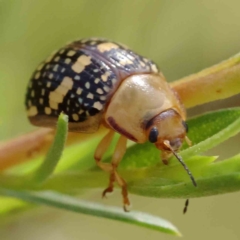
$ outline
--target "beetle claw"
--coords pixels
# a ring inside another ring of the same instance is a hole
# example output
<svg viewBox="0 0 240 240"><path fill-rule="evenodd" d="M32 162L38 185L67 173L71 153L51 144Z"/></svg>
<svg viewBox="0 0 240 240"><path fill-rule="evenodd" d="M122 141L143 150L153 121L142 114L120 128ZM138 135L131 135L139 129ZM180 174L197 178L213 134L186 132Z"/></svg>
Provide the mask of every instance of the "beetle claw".
<svg viewBox="0 0 240 240"><path fill-rule="evenodd" d="M124 204L123 208L125 212L130 212L131 206L130 204Z"/></svg>
<svg viewBox="0 0 240 240"><path fill-rule="evenodd" d="M167 159L162 159L162 161L164 165L168 165L168 163L169 163Z"/></svg>
<svg viewBox="0 0 240 240"><path fill-rule="evenodd" d="M114 189L112 188L114 187L109 187L105 189L102 193L102 198L107 198L107 194L110 193L112 193Z"/></svg>

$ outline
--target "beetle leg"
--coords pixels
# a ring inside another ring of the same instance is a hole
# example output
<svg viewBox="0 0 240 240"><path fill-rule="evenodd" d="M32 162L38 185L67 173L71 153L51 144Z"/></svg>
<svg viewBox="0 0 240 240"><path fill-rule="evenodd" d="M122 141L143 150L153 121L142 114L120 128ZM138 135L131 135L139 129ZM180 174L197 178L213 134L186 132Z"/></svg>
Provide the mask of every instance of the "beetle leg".
<svg viewBox="0 0 240 240"><path fill-rule="evenodd" d="M119 185L122 189L123 205L124 211L127 212L129 211L130 202L128 196L127 184L123 178L116 172L118 171L115 171L115 178Z"/></svg>
<svg viewBox="0 0 240 240"><path fill-rule="evenodd" d="M130 204L128 197L127 185L124 179L118 174L117 169L118 166L126 151L127 138L122 135L121 135L116 146L112 159L113 172L115 177L115 181L117 181L118 185L122 188L122 192L124 209L126 211ZM110 183L111 181L111 175L110 177Z"/></svg>
<svg viewBox="0 0 240 240"><path fill-rule="evenodd" d="M110 130L103 138L98 145L95 151L94 157L97 165L103 170L107 172L111 172L113 168L111 164L107 163L102 163L101 160L104 154L107 150L111 142L114 135L114 131L112 130Z"/></svg>
<svg viewBox="0 0 240 240"><path fill-rule="evenodd" d="M109 180L109 184L107 188L102 192L102 197L105 197L107 193L109 193L113 192L114 189L115 175L113 171L111 171L110 174Z"/></svg>
<svg viewBox="0 0 240 240"><path fill-rule="evenodd" d="M98 166L103 170L107 172L110 172L109 183L108 187L104 190L102 195L103 197L108 193L113 191L114 186L114 182L117 181L118 185L122 188L122 194L123 198L124 210L127 211L127 208L130 204L128 197L127 185L125 181L117 172L117 168L126 151L127 138L122 135L120 137L117 143L112 159L111 164L107 163L102 163L101 161L102 157L111 143L114 133L114 131L110 130L101 141L98 146L95 152L94 157Z"/></svg>
<svg viewBox="0 0 240 240"><path fill-rule="evenodd" d="M110 130L104 137L100 142L95 152L94 157L97 165L103 170L110 173L109 184L107 188L103 191L102 196L105 197L106 193L109 193L113 191L115 179L115 175L113 171L113 167L112 164L108 163L105 163L101 162L101 160L104 154L107 150L111 142L114 135L114 131L112 130Z"/></svg>

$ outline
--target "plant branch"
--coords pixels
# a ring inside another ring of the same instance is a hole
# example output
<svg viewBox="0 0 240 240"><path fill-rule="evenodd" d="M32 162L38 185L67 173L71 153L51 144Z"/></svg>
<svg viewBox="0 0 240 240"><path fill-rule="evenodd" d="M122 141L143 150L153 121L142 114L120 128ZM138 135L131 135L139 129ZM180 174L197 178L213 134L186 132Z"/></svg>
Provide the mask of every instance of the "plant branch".
<svg viewBox="0 0 240 240"><path fill-rule="evenodd" d="M31 160L43 155L47 152L49 148L52 143L55 133L55 131L51 129L43 128L39 129L16 138L5 142L0 143L0 172L11 167ZM104 130L102 127L94 136L91 134L81 134L77 133L69 132L66 145L72 145L72 144L85 141L97 136L103 134Z"/></svg>
<svg viewBox="0 0 240 240"><path fill-rule="evenodd" d="M185 77L179 80L172 83L171 85L173 88L179 95L186 108L194 107L194 106L218 100L227 98L240 93L240 54L237 54L229 59L195 74Z"/></svg>

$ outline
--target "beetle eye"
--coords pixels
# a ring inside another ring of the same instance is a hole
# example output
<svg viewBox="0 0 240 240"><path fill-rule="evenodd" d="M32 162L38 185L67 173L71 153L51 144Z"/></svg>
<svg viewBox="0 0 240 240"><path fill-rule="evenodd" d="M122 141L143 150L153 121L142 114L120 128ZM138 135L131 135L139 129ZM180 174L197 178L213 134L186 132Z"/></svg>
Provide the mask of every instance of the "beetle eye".
<svg viewBox="0 0 240 240"><path fill-rule="evenodd" d="M149 140L152 144L153 143L157 142L158 135L159 133L158 134L158 129L155 127L153 127L150 132L149 135Z"/></svg>
<svg viewBox="0 0 240 240"><path fill-rule="evenodd" d="M184 121L182 121L182 123L186 131L187 134L188 132L188 126L186 122Z"/></svg>

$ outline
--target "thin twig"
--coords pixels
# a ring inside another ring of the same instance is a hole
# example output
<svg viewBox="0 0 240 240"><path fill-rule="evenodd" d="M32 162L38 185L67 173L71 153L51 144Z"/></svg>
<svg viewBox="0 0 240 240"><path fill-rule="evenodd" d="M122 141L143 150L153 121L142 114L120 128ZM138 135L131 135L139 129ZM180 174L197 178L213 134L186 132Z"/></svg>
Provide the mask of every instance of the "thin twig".
<svg viewBox="0 0 240 240"><path fill-rule="evenodd" d="M52 142L55 132L54 130L45 128L41 128L35 131L34 131L0 144L0 171L6 170L11 167L30 160L42 155L46 154L46 153L50 146ZM93 137L94 134L89 134L69 133L66 145L70 145L78 142L85 141ZM103 130L104 129L100 129L100 130L97 134L102 134ZM95 133L94 137L96 137Z"/></svg>
<svg viewBox="0 0 240 240"><path fill-rule="evenodd" d="M209 68L205 69L200 72L183 78L179 80L172 83L171 85L178 94L180 98L184 104L186 108L190 108L195 106L214 101L227 98L240 93L240 54L237 54L229 59L222 62Z"/></svg>

